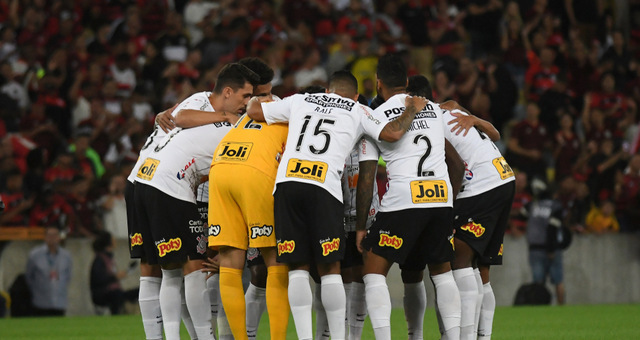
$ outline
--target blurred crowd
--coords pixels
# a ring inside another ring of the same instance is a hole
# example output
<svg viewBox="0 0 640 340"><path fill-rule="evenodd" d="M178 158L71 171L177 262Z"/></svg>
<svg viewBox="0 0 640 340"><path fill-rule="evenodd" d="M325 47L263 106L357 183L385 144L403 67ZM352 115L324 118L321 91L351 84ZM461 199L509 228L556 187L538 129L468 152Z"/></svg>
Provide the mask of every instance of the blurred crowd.
<svg viewBox="0 0 640 340"><path fill-rule="evenodd" d="M262 57L275 71L273 93L283 98L308 85L325 84L331 72L347 68L357 77L360 93L370 101L376 96L376 66L378 57L390 51L400 54L409 66L410 74L423 74L431 80L436 101L454 99L478 117L491 121L502 134L501 148L517 173L518 188L510 231L516 236L525 232L526 222L518 212L537 196L535 188L544 183L546 193L563 203L566 223L576 232L640 231L640 164L637 108L640 101L640 0L396 0L188 0L0 0L0 193L8 208L0 218L0 226L55 225L70 236L87 237L106 229L119 239L127 236L123 191L125 180L147 135L153 130L155 114L171 106L195 92L213 89L217 72L225 64L249 56Z"/></svg>

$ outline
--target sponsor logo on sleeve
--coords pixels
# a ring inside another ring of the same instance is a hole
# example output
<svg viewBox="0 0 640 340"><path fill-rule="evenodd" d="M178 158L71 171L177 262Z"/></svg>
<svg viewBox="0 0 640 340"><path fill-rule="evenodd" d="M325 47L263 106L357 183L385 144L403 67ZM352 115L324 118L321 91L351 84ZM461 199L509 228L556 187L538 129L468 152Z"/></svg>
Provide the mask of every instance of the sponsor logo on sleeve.
<svg viewBox="0 0 640 340"><path fill-rule="evenodd" d="M465 224L460 227L461 230L467 231L473 234L476 238L480 237L484 234L485 230L485 228L480 224L474 222L470 222L466 224Z"/></svg>
<svg viewBox="0 0 640 340"><path fill-rule="evenodd" d="M385 233L381 232L379 241L378 245L382 247L391 247L395 249L400 249L403 243L403 239L395 235L392 236L387 233Z"/></svg>
<svg viewBox="0 0 640 340"><path fill-rule="evenodd" d="M136 233L131 236L130 235L131 248L133 248L135 246L141 245L143 244L143 240L141 235L140 233Z"/></svg>
<svg viewBox="0 0 640 340"><path fill-rule="evenodd" d="M251 227L251 239L255 239L259 237L268 237L272 235L273 230L273 226L269 225L263 225L261 226L255 226Z"/></svg>
<svg viewBox="0 0 640 340"><path fill-rule="evenodd" d="M140 167L138 171L136 176L141 179L143 180L147 180L148 181L152 179L158 166L160 162L160 161L155 159L149 158L147 158Z"/></svg>
<svg viewBox="0 0 640 340"><path fill-rule="evenodd" d="M335 238L331 240L325 240L327 241L321 243L322 250L323 252L323 256L328 256L330 253L338 250L340 246L340 240L339 238Z"/></svg>
<svg viewBox="0 0 640 340"><path fill-rule="evenodd" d="M210 225L208 229L208 236L218 236L220 233L221 229L220 225Z"/></svg>
<svg viewBox="0 0 640 340"><path fill-rule="evenodd" d="M318 162L296 159L290 159L287 165L286 177L291 177L303 179L316 181L324 184L328 167L327 163L322 162Z"/></svg>
<svg viewBox="0 0 640 340"><path fill-rule="evenodd" d="M278 250L278 254L279 256L286 253L292 253L295 249L295 241L291 240L292 241L286 241L278 242L277 244Z"/></svg>
<svg viewBox="0 0 640 340"><path fill-rule="evenodd" d="M173 239L169 239L171 240L165 242L161 242L157 244L158 252L158 256L160 257L164 257L167 253L180 250L182 245L182 240L179 238L175 238Z"/></svg>
<svg viewBox="0 0 640 340"><path fill-rule="evenodd" d="M222 142L218 148L218 152L214 160L216 162L226 161L243 162L247 160L252 149L253 143L227 142Z"/></svg>
<svg viewBox="0 0 640 340"><path fill-rule="evenodd" d="M410 184L413 204L428 203L446 203L448 200L448 186L444 180L422 180L418 181L412 181Z"/></svg>

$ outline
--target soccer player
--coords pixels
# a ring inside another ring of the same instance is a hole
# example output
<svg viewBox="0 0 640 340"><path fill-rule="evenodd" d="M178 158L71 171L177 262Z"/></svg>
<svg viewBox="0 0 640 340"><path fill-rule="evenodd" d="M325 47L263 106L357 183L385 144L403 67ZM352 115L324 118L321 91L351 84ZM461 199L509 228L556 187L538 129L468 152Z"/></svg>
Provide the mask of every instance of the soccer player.
<svg viewBox="0 0 640 340"><path fill-rule="evenodd" d="M435 286L438 303L445 325L447 338L455 339L459 337L460 307L460 296L452 274L449 262L453 257L452 204L458 184L452 185L452 181L460 181L462 177L461 161L446 163L445 155L444 123L442 117L442 111L437 104L429 102L414 119L406 135L396 144L380 143L367 146L367 152L380 151L387 164L387 171L389 179L388 190L383 197L377 219L367 232L364 227L371 196L367 191L373 181L370 170L365 177L361 168L358 186L359 192L357 201L357 234L359 247L365 251L364 274L367 307L377 339L391 339L390 322L391 303L385 277L393 262L399 262L403 270L419 272L428 264L431 278ZM379 60L377 70L379 93L387 100L375 110L375 114L389 120L393 119L406 109L403 102L407 96L405 92L407 84L406 67L399 57L387 54ZM407 315L412 339L422 339L422 321L409 319L411 315ZM424 307L415 309L418 315L424 315ZM449 179L449 166L453 175Z"/></svg>
<svg viewBox="0 0 640 340"><path fill-rule="evenodd" d="M160 291L160 302L166 339L179 339L180 310L174 307L179 305L183 273L184 279L186 303L192 318L198 339L212 339L210 310L203 300L205 289L205 274L200 271L207 246L205 235L196 228L188 228L198 222L200 218L196 204L195 192L212 159L214 148L231 127L229 123L217 123L186 129L173 129L163 140L147 154L137 172L134 193L137 221L142 233L144 251L150 264L160 263L162 270L162 281ZM179 105L175 110L190 109L214 112L229 112L236 115L244 110L253 90L253 83L257 81L257 75L242 65L228 64L220 71L213 93L203 92L194 94Z"/></svg>
<svg viewBox="0 0 640 340"><path fill-rule="evenodd" d="M220 265L220 291L225 311L235 339L247 339L245 299L242 282L242 270L244 266L248 247L259 248L267 267L266 290L266 299L272 339L285 339L288 320L287 295L287 266L276 262L276 247L274 228L273 188L278 167L286 142L288 128L286 124L278 124L268 125L263 122L256 122L245 115L223 139L216 150L209 175L210 189L209 246L219 249Z"/></svg>

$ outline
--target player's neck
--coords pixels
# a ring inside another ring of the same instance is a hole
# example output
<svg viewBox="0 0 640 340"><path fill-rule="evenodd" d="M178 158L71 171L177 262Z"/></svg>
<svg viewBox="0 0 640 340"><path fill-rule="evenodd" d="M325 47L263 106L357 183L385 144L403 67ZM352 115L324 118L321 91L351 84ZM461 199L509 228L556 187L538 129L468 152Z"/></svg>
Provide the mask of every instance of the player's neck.
<svg viewBox="0 0 640 340"><path fill-rule="evenodd" d="M396 87L392 88L383 88L382 91L383 98L385 98L387 100L393 96L398 94L402 94L406 93L406 88L402 87Z"/></svg>

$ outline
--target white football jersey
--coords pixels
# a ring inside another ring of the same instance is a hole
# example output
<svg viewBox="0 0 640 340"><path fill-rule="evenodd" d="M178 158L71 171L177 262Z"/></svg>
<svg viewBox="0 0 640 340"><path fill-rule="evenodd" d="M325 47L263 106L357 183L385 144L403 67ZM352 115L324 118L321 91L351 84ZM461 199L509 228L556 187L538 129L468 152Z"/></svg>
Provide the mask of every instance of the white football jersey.
<svg viewBox="0 0 640 340"><path fill-rule="evenodd" d="M284 122L289 122L289 131L285 151L277 173L276 183L294 181L316 185L325 189L342 203L341 179L345 159L357 141L365 133L377 139L386 123L375 117L369 109L351 100L335 94L317 93L319 94L297 94L276 102L261 103L265 119L268 124Z"/></svg>
<svg viewBox="0 0 640 340"><path fill-rule="evenodd" d="M231 123L223 122L185 129L173 129L156 146L150 145L150 150L137 169L135 181L150 185L175 198L196 203L196 190L200 183L202 176L208 175L214 152L220 141L232 127ZM199 92L184 100L175 110L192 109L213 112L214 110L208 99L209 92Z"/></svg>
<svg viewBox="0 0 640 340"><path fill-rule="evenodd" d="M463 180L462 187L457 198L463 198L470 197L481 194L508 182L515 180L513 171L492 141L482 132L474 127L465 137L462 132L458 135L451 132L451 125L446 125L445 133L445 137L454 147L465 163L465 174ZM456 118L447 110L443 110L445 124ZM455 109L454 112L466 115L466 113Z"/></svg>
<svg viewBox="0 0 640 340"><path fill-rule="evenodd" d="M345 160L345 165L342 183L344 207L345 231L350 232L355 231L356 203L356 192L359 173L359 162L363 161L372 160L377 162L378 158L367 157L368 155L360 156L361 143L365 143L364 137L352 150ZM379 208L379 203L377 185L374 179L373 186L373 196L371 206L369 210L367 221L367 228L371 225Z"/></svg>
<svg viewBox="0 0 640 340"><path fill-rule="evenodd" d="M438 104L429 102L421 112L417 113L411 125L403 137L395 143L390 143L382 141L376 143L386 165L388 180L388 189L382 199L380 210L385 212L416 208L452 207L453 197L447 166L445 162L445 147L443 114ZM404 112L406 94L396 94L376 109L374 113L375 117L382 117L389 121L396 119ZM369 145L368 153L375 154L373 148Z"/></svg>

